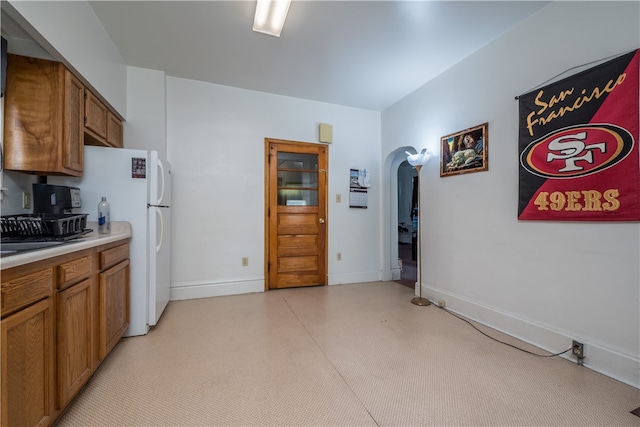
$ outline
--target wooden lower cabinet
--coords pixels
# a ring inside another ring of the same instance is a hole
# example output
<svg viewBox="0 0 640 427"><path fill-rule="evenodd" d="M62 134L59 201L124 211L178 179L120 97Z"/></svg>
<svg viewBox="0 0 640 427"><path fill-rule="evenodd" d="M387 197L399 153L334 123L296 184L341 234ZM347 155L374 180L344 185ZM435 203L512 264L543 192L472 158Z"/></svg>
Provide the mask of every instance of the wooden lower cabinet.
<svg viewBox="0 0 640 427"><path fill-rule="evenodd" d="M57 409L64 408L88 380L93 372L93 352L94 346L93 333L94 317L93 312L92 281L90 278L57 293L57 322L56 326L57 342Z"/></svg>
<svg viewBox="0 0 640 427"><path fill-rule="evenodd" d="M0 425L5 426L50 426L87 382L99 365L119 341L129 325L129 244L121 241L34 263L2 270L1 355Z"/></svg>
<svg viewBox="0 0 640 427"><path fill-rule="evenodd" d="M2 349L1 368L2 382L1 391L2 403L1 422L2 426L47 426L52 423L54 412L53 394L54 374L53 317L52 298L47 298L1 320Z"/></svg>
<svg viewBox="0 0 640 427"><path fill-rule="evenodd" d="M99 318L99 359L103 360L109 352L113 349L129 326L129 259L121 262L115 266L99 274L99 305L100 309Z"/></svg>

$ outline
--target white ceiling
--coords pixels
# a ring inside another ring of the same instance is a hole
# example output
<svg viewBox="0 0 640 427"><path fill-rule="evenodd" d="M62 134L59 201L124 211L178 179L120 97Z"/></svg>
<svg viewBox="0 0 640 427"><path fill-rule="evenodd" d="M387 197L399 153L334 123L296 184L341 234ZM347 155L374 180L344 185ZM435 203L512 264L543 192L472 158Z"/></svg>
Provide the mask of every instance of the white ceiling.
<svg viewBox="0 0 640 427"><path fill-rule="evenodd" d="M255 1L90 1L91 5L128 65L165 71L167 75L312 100L379 111L383 110L525 19L548 3L541 1L320 1L294 0L280 39L251 31Z"/></svg>

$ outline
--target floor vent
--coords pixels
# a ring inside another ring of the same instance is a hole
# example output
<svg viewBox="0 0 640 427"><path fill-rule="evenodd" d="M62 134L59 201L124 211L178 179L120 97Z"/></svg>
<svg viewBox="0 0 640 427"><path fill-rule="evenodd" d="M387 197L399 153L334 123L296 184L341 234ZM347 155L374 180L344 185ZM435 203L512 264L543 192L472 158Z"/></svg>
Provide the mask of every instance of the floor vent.
<svg viewBox="0 0 640 427"><path fill-rule="evenodd" d="M636 409L631 411L631 413L639 417L640 417L640 407L636 408Z"/></svg>

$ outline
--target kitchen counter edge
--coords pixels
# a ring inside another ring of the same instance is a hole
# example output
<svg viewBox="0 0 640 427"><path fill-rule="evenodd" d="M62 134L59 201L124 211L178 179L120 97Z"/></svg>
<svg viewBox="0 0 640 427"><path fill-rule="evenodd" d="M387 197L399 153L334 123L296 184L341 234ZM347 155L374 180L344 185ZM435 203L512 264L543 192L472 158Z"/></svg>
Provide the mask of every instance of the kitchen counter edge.
<svg viewBox="0 0 640 427"><path fill-rule="evenodd" d="M4 270L15 267L51 258L117 241L130 239L132 234L131 224L125 221L111 222L111 234L98 234L98 222L88 222L86 226L94 231L78 239L62 245L49 248L30 251L7 256L0 258L0 270Z"/></svg>

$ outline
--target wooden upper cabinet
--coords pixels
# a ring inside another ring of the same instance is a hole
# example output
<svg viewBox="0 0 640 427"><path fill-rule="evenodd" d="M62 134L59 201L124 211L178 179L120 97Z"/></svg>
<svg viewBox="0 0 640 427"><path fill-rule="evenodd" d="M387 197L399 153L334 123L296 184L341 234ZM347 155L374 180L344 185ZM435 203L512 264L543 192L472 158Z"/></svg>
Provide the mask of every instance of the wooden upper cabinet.
<svg viewBox="0 0 640 427"><path fill-rule="evenodd" d="M9 54L7 64L4 127L4 169L43 175L58 175L81 176L83 171L83 144L118 147L123 148L123 127L121 118L113 111L75 75L60 62Z"/></svg>
<svg viewBox="0 0 640 427"><path fill-rule="evenodd" d="M118 148L123 148L123 125L121 120L110 111L109 110L107 117L107 141L108 145Z"/></svg>
<svg viewBox="0 0 640 427"><path fill-rule="evenodd" d="M84 122L85 144L90 145L107 146L121 148L123 147L123 128L122 121L102 102L88 89L85 88L85 117Z"/></svg>
<svg viewBox="0 0 640 427"><path fill-rule="evenodd" d="M108 108L90 91L85 89L85 119L84 124L86 133L99 140L106 140L107 134L107 116Z"/></svg>
<svg viewBox="0 0 640 427"><path fill-rule="evenodd" d="M48 175L60 175L81 176L83 169L83 153L84 85L62 64L57 62L8 54L4 126L4 169Z"/></svg>
<svg viewBox="0 0 640 427"><path fill-rule="evenodd" d="M62 144L63 154L63 163L65 167L74 171L83 172L84 136L82 130L82 126L84 111L84 87L80 80L75 77L70 71L65 69L65 119L63 123L64 128L63 133L63 141L66 141Z"/></svg>

